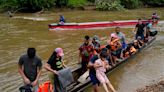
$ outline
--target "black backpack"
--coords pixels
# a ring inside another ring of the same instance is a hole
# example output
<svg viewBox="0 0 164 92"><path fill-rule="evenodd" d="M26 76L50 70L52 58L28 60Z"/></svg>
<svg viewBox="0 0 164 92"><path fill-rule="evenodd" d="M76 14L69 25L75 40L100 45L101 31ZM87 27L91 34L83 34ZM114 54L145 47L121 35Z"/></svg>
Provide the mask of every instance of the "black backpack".
<svg viewBox="0 0 164 92"><path fill-rule="evenodd" d="M26 85L24 86L23 86L19 88L20 92L32 92L32 86L30 85Z"/></svg>

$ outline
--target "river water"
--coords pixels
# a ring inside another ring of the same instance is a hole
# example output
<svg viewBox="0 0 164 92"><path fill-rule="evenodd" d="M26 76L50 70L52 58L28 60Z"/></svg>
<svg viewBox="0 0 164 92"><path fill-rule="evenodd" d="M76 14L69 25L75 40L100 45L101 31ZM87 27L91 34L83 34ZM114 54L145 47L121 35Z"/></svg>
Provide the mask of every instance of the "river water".
<svg viewBox="0 0 164 92"><path fill-rule="evenodd" d="M20 55L26 52L27 47L34 47L37 49L37 53L42 59L44 64L45 63L53 51L56 47L60 47L64 48L65 56L64 58L67 65L70 66L77 62L78 48L83 41L83 36L88 35L93 36L98 34L101 39L102 44L105 44L107 40L110 33L113 32L113 29L86 30L62 31L54 31L56 32L48 31L47 24L53 22L53 19L52 15L48 16L37 16L33 17L33 14L19 14L14 18L9 18L2 14L0 16L0 74L0 92L18 92L18 88L23 85L22 80L19 74L18 75L17 65ZM135 57L131 59L126 63L122 65L110 74L109 73L109 78L114 86L118 92L133 92L136 88L141 87L146 84L151 82L153 80L160 78L164 75L164 61L163 63L164 50L163 45L164 47L164 31L161 30L156 40L151 46L140 53ZM127 42L134 38L132 34L131 28L125 28L121 30L126 34ZM49 79L47 72L43 69L42 76L41 74L40 82L42 82ZM91 92L91 87L85 91ZM164 28L164 25L159 27Z"/></svg>

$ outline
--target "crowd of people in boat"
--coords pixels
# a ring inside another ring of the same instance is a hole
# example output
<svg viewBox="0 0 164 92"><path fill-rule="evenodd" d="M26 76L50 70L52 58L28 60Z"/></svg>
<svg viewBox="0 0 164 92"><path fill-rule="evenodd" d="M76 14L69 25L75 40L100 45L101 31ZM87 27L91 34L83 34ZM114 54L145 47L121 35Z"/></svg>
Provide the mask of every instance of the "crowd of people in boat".
<svg viewBox="0 0 164 92"><path fill-rule="evenodd" d="M135 39L132 42L128 43L127 42L125 38L125 34L122 32L120 27L115 27L115 32L110 34L109 40L106 45L102 45L100 42L100 38L96 35L92 38L87 35L84 38L84 42L79 48L79 54L78 63L81 64L81 75L87 71L89 68L89 76L93 85L93 88L94 92L102 92L97 89L99 89L99 85L102 84L102 88L103 86L105 92L116 92L116 91L110 82L108 78L105 73L105 72L113 67L114 67L120 62L134 54L145 44L153 37L159 32L156 29L157 21L158 19L153 14L153 18L148 21L149 22L143 23L141 19L138 19L138 23L135 27L134 31L135 35ZM22 76L25 85L28 85L32 86L33 90L33 92L41 92L43 91L38 91L38 80L40 76L42 67L42 63L40 58L36 55L36 51L35 48L28 48L27 53L21 56L18 63L20 75ZM66 66L63 61L62 63L62 58L64 55L63 49L61 48L56 48L51 56L44 66L44 68L54 74L52 91L50 92L66 92L66 89L61 87L60 85L59 78L58 74L59 75L58 71L59 71L66 67ZM24 88L21 89L25 89L25 86ZM26 87L28 90L27 86ZM45 91L48 92L50 91Z"/></svg>

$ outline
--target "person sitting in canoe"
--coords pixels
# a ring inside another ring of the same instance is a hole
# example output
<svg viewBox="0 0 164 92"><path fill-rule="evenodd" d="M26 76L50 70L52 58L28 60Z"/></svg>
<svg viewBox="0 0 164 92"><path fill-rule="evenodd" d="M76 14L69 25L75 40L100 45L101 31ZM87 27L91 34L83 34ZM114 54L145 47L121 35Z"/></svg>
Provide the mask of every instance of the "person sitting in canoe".
<svg viewBox="0 0 164 92"><path fill-rule="evenodd" d="M94 52L100 52L100 45L101 47L99 38L96 34L93 38L92 43L94 47Z"/></svg>
<svg viewBox="0 0 164 92"><path fill-rule="evenodd" d="M138 36L137 40L140 46L143 46L144 45L144 41L142 40L140 36Z"/></svg>
<svg viewBox="0 0 164 92"><path fill-rule="evenodd" d="M118 36L114 33L111 34L111 40L110 38L109 45L111 46L112 54L113 58L114 56L114 64L116 64L116 61L119 61L121 57L122 47L122 43L121 45L120 40Z"/></svg>
<svg viewBox="0 0 164 92"><path fill-rule="evenodd" d="M64 17L65 16L61 15L60 14L59 25L64 25L65 21L66 22Z"/></svg>
<svg viewBox="0 0 164 92"><path fill-rule="evenodd" d="M126 58L136 53L137 49L136 50L132 44L131 42L130 44L128 44L126 49L124 50L123 51L123 57Z"/></svg>
<svg viewBox="0 0 164 92"><path fill-rule="evenodd" d="M144 41L144 37L146 36L145 26L147 25L143 24L143 23L141 19L138 19L138 22L135 27L134 31L135 35L135 39L137 39L140 35L142 41L143 39Z"/></svg>
<svg viewBox="0 0 164 92"><path fill-rule="evenodd" d="M157 35L158 31L157 30L155 21L150 21L147 26L147 32L148 36L153 36Z"/></svg>
<svg viewBox="0 0 164 92"><path fill-rule="evenodd" d="M112 66L115 66L115 63L113 62L117 62L113 60L115 60L112 55L112 50L110 45L108 45L106 46L107 52L107 56L108 64Z"/></svg>
<svg viewBox="0 0 164 92"><path fill-rule="evenodd" d="M46 66L44 66L46 70L51 71L49 72L53 73L53 78L54 76L53 81L55 83L51 83L54 85L54 92L66 92L66 89L64 88L62 88L61 83L59 81L58 75L58 71L63 69L63 68L67 66L63 63L65 62L62 62L62 57L64 56L63 49L61 48L56 48L46 64L44 65Z"/></svg>
<svg viewBox="0 0 164 92"><path fill-rule="evenodd" d="M84 43L79 47L79 54L78 63L81 63L82 69L82 73L81 71L82 74L87 71L87 67L88 63L93 55L94 47L92 43L90 42L90 38L87 34L84 39Z"/></svg>
<svg viewBox="0 0 164 92"><path fill-rule="evenodd" d="M127 45L125 41L125 34L121 32L120 31L120 27L116 27L115 30L116 35L118 36L122 45L122 49L124 49L128 46Z"/></svg>
<svg viewBox="0 0 164 92"><path fill-rule="evenodd" d="M152 19L155 23L156 25L158 23L159 17L157 13L155 12L153 12L152 17Z"/></svg>
<svg viewBox="0 0 164 92"><path fill-rule="evenodd" d="M139 43L138 40L134 40L132 44L134 48L138 50L138 49L142 48L141 47Z"/></svg>
<svg viewBox="0 0 164 92"><path fill-rule="evenodd" d="M97 78L103 86L103 87L105 91L106 92L110 92L109 90L113 91L112 92L116 92L114 88L110 82L108 78L105 73L107 68L108 70L110 68L108 63L106 59L107 55L107 53L105 52L101 52L100 55L100 59L97 59L95 62L94 67L96 70L96 76Z"/></svg>

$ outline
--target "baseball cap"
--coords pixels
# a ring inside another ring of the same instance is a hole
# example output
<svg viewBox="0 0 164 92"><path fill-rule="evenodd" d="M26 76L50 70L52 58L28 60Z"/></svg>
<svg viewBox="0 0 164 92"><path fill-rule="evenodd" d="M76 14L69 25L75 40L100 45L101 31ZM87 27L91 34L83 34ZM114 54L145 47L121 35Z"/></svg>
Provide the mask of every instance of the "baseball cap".
<svg viewBox="0 0 164 92"><path fill-rule="evenodd" d="M63 49L61 48L56 48L55 51L59 56L64 56Z"/></svg>
<svg viewBox="0 0 164 92"><path fill-rule="evenodd" d="M99 37L96 35L94 35L93 40L97 41L96 42L100 43Z"/></svg>

